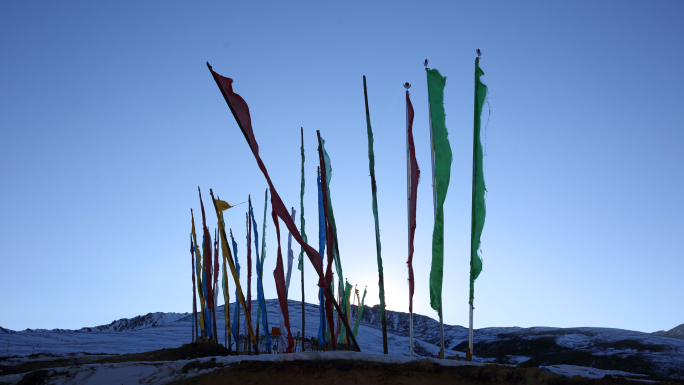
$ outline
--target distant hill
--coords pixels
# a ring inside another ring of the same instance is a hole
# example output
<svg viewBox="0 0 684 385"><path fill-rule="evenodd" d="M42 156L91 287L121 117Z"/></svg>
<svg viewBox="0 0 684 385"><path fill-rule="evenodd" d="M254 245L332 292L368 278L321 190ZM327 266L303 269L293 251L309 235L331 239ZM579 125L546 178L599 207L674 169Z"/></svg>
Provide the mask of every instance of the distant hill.
<svg viewBox="0 0 684 385"><path fill-rule="evenodd" d="M658 331L651 334L653 334L661 336L675 338L684 339L684 324L679 325L673 328L668 331Z"/></svg>
<svg viewBox="0 0 684 385"><path fill-rule="evenodd" d="M498 327L474 329L474 346L475 360L527 366L573 365L651 375L684 378L684 324L666 332L646 333L612 328ZM178 347L192 339L192 313L149 313L138 317L120 319L109 324L72 330L48 330L42 329L14 331L0 327L0 346L3 354L22 356L37 353L68 355L80 352L117 354L141 352ZM436 357L439 350L439 322L429 317L414 313L414 355L421 357ZM366 307L362 314L357 341L364 353L382 354L382 338L379 306ZM389 354L409 356L409 313L386 310ZM468 339L468 329L462 326L444 324L444 334L447 357L459 355L463 358ZM306 303L306 337L317 336L319 311L318 305ZM292 334L301 331L301 302L288 300ZM266 300L269 327L279 327L280 308L277 299ZM217 309L217 324L219 340L223 344L227 339L224 329L224 305ZM240 313L240 333L244 335L244 314ZM256 319L257 303L252 301L252 320ZM356 321L357 307L352 306L352 324ZM233 302L230 309L236 309Z"/></svg>

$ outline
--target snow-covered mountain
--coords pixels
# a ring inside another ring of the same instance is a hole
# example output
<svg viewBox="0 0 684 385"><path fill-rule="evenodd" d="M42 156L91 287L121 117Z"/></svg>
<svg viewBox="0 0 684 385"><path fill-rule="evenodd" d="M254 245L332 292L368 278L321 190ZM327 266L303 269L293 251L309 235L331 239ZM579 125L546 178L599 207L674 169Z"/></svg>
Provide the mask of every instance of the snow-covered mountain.
<svg viewBox="0 0 684 385"><path fill-rule="evenodd" d="M156 312L154 313L149 313L143 316L137 316L133 318L123 318L106 325L102 325L91 328L92 327L85 327L79 330L81 332L104 331L111 331L118 332L139 330L153 327L162 326L176 321L189 315L189 313L170 313Z"/></svg>
<svg viewBox="0 0 684 385"><path fill-rule="evenodd" d="M538 365L568 364L684 378L684 340L665 335L606 328L566 328L536 327L530 328L503 327L474 329L476 361L492 360L503 363ZM191 313L151 313L129 319L121 319L105 325L74 330L32 330L16 331L0 328L0 347L11 355L26 355L35 353L67 354L80 352L97 353L133 353L175 347L191 341L193 317ZM431 318L414 313L414 343L416 356L435 357L439 350L439 323ZM382 339L379 307L364 307L357 340L363 352L382 354ZM409 356L409 314L401 312L387 311L388 346L390 354ZM467 344L468 328L456 325L444 325L447 356L462 355ZM316 336L318 332L319 307L308 302L305 307L306 336ZM292 334L301 332L302 321L301 302L288 301ZM266 301L269 327L279 327L280 308L276 299ZM218 341L225 342L224 321L224 306L219 306L217 314ZM240 333L244 335L244 315L240 309ZM252 301L252 321L256 320L257 302ZM357 309L353 305L352 324L356 320ZM234 311L233 302L230 307Z"/></svg>
<svg viewBox="0 0 684 385"><path fill-rule="evenodd" d="M668 331L659 331L652 333L654 334L667 337L677 338L684 339L684 324L679 325L673 328Z"/></svg>

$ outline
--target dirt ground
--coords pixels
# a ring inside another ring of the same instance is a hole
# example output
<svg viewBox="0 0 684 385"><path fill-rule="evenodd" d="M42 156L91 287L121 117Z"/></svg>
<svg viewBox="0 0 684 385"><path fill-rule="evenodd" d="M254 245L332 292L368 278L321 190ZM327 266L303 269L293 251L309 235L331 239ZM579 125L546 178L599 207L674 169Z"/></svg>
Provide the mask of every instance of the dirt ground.
<svg viewBox="0 0 684 385"><path fill-rule="evenodd" d="M387 364L359 361L342 360L278 362L250 361L225 366L212 362L191 362L183 368L184 373L194 369L218 368L212 372L178 382L176 384L237 384L244 385L278 383L278 385L338 384L342 385L363 384L439 385L444 384L474 385L489 384L511 385L515 384L534 385L547 384L551 385L574 384L644 384L627 378L607 376L601 379L565 378L537 368L514 367L505 365L463 366L444 366L432 363L428 358L417 362L405 364ZM654 382L681 385L684 381L671 382L671 380L650 378Z"/></svg>
<svg viewBox="0 0 684 385"><path fill-rule="evenodd" d="M281 362L263 361L243 361L239 363L223 365L214 359L202 362L192 359L235 354L221 345L210 343L194 343L171 349L164 349L142 353L119 355L90 355L51 357L36 356L18 365L7 365L0 361L0 374L27 373L19 384L43 384L48 378L49 368L97 363L192 360L181 369L185 373L198 370L216 369L208 373L182 380L177 384L236 384L245 385L278 383L278 385L337 384L343 385L364 384L401 384L405 385L450 384L470 385L489 384L511 385L516 384L532 385L593 384L644 384L628 378L607 376L601 379L565 378L535 367L501 365L467 366L442 366L427 359L401 364L393 364L348 360L307 360ZM676 385L684 385L684 380L647 377L654 382Z"/></svg>

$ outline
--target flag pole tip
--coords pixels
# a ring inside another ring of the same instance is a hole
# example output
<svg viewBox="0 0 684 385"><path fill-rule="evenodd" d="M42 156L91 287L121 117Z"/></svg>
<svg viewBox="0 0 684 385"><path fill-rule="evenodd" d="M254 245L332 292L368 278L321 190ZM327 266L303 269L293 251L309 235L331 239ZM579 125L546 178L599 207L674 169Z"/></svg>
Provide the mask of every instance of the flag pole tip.
<svg viewBox="0 0 684 385"><path fill-rule="evenodd" d="M428 59L425 59L424 64L424 65L426 68L427 70L428 63Z"/></svg>
<svg viewBox="0 0 684 385"><path fill-rule="evenodd" d="M207 60L206 64L209 69L212 70L212 66L210 65L208 61Z"/></svg>
<svg viewBox="0 0 684 385"><path fill-rule="evenodd" d="M476 53L478 58L482 57L481 56L481 51L478 47L478 49L476 49Z"/></svg>
<svg viewBox="0 0 684 385"><path fill-rule="evenodd" d="M403 84L404 87L407 91L411 86L411 84L407 82Z"/></svg>

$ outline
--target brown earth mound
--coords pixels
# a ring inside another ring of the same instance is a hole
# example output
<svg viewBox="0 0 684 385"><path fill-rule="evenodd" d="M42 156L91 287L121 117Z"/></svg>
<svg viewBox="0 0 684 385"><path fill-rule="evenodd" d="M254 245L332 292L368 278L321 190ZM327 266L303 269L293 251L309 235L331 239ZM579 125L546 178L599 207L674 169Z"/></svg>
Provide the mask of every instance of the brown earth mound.
<svg viewBox="0 0 684 385"><path fill-rule="evenodd" d="M417 362L402 364L390 364L345 360L273 362L261 361L247 361L237 364L223 365L214 361L204 362L195 361L188 364L183 368L183 372L216 368L214 371L177 382L177 384L217 384L234 383L244 385L277 383L281 385L336 384L344 385L365 384L439 385L444 384L475 385L489 384L506 385L560 385L564 384L615 385L643 383L626 378L607 376L601 379L566 378L535 368L512 367L505 365L463 366L444 366L432 363L428 358ZM662 381L661 383L678 384L674 382Z"/></svg>

